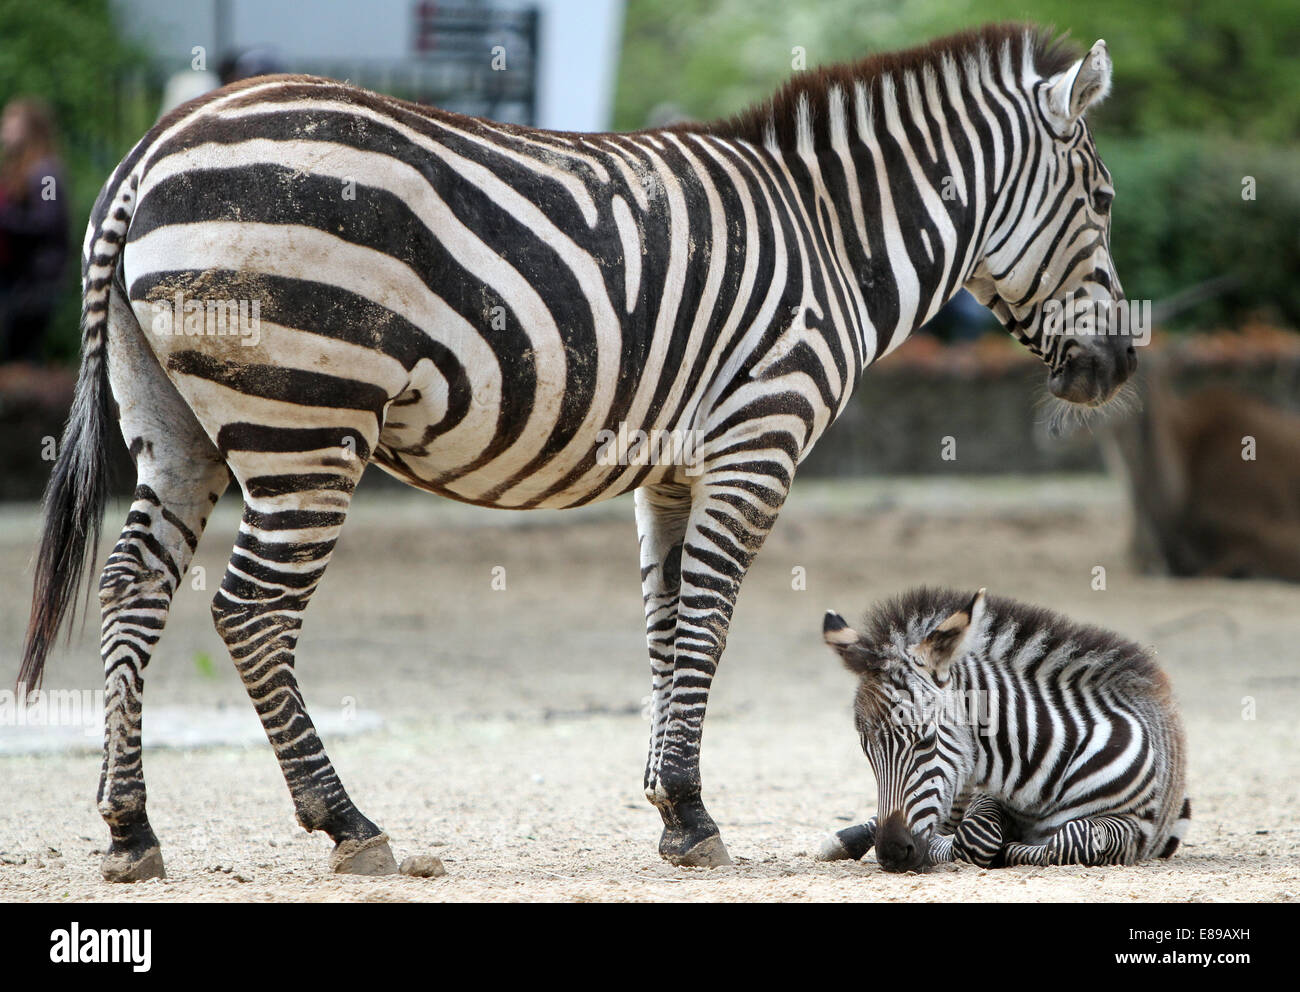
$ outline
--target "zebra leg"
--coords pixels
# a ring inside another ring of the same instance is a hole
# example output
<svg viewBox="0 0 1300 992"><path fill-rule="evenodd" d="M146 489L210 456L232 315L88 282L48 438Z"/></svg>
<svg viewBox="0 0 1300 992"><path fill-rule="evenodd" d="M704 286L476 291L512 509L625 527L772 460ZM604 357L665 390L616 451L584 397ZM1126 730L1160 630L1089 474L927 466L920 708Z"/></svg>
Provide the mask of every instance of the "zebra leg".
<svg viewBox="0 0 1300 992"><path fill-rule="evenodd" d="M1094 866L1113 864L1130 864L1136 861L1142 835L1138 817L1129 814L1083 818L1067 822L1043 844L1008 843L1003 849L1005 865L1061 865L1074 864Z"/></svg>
<svg viewBox="0 0 1300 992"><path fill-rule="evenodd" d="M101 574L99 592L102 619L101 640L105 677L104 755L96 806L110 828L111 843L100 868L107 881L131 882L165 875L159 845L146 816L141 740L143 673L167 619L173 594L186 572L207 516L229 481L223 466L195 488L196 499L163 498L147 483L137 485L124 529Z"/></svg>
<svg viewBox="0 0 1300 992"><path fill-rule="evenodd" d="M294 672L295 650L306 608L323 575L342 526L352 490L368 458L373 439L355 439L355 454L322 458L315 472L303 467L304 456L294 457L289 474L247 476L248 462L231 457L245 494L246 506L233 554L212 608L215 625L226 644L280 764L301 825L309 831L323 830L336 842L330 865L335 872L371 875L390 874L398 870L384 833L353 805L334 770L308 714ZM320 488L299 490L303 482ZM261 467L271 467L262 455Z"/></svg>
<svg viewBox="0 0 1300 992"><path fill-rule="evenodd" d="M665 825L659 854L673 864L710 867L732 863L716 825L702 802L699 764L702 732L709 690L723 650L738 591L749 566L774 522L785 492L748 480L738 483L726 476L702 476L696 483L681 556L681 576L670 688L661 750L647 781L647 797L659 809Z"/></svg>
<svg viewBox="0 0 1300 992"><path fill-rule="evenodd" d="M690 509L690 492L685 486L638 487L634 496L640 549L641 576L651 674L651 732L644 782L647 797L654 801L654 774L661 758L673 672L682 548Z"/></svg>
<svg viewBox="0 0 1300 992"><path fill-rule="evenodd" d="M1004 824L1001 804L995 798L985 795L978 795L970 802L952 837L952 854L954 859L963 861L985 868L999 865L1004 845Z"/></svg>
<svg viewBox="0 0 1300 992"><path fill-rule="evenodd" d="M877 828L877 817L872 816L867 822L840 830L826 838L815 855L816 860L824 861L845 860L860 860L874 845Z"/></svg>
<svg viewBox="0 0 1300 992"><path fill-rule="evenodd" d="M110 845L100 867L106 881L131 882L165 875L160 846L147 818L141 743L143 674L167 619L173 594L184 578L212 508L230 481L226 463L151 355L133 315L115 290L111 297L108 345L110 382L118 408L119 426L135 462L137 482L124 528L100 575L99 596L101 607L101 652L105 676L104 752L96 806L110 829Z"/></svg>

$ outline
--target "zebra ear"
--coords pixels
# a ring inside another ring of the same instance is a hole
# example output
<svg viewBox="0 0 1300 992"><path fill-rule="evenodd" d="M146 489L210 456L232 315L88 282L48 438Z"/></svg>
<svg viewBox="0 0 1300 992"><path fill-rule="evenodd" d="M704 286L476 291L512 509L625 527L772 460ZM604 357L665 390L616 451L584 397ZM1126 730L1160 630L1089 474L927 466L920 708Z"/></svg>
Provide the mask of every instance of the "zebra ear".
<svg viewBox="0 0 1300 992"><path fill-rule="evenodd" d="M953 662L962 657L971 646L980 629L985 609L985 589L981 588L964 607L943 620L912 649L913 655L926 671L936 686L942 688L948 684Z"/></svg>
<svg viewBox="0 0 1300 992"><path fill-rule="evenodd" d="M825 616L823 626L824 642L838 654L847 668L853 673L861 675L881 667L879 660L863 647L860 635L837 613L828 610Z"/></svg>
<svg viewBox="0 0 1300 992"><path fill-rule="evenodd" d="M1099 39L1084 57L1068 69L1051 78L1045 90L1046 111L1062 135L1073 130L1074 122L1091 106L1102 101L1108 95L1111 86L1112 64L1105 41Z"/></svg>

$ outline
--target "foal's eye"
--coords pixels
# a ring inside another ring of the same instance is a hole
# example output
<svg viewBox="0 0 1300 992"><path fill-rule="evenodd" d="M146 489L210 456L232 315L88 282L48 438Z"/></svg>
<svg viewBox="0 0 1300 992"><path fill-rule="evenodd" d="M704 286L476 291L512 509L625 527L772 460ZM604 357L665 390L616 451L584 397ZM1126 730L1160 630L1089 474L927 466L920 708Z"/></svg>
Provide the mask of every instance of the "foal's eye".
<svg viewBox="0 0 1300 992"><path fill-rule="evenodd" d="M1114 192L1110 190L1095 190L1092 195L1092 199L1094 210L1100 214L1105 215L1109 213L1114 197Z"/></svg>

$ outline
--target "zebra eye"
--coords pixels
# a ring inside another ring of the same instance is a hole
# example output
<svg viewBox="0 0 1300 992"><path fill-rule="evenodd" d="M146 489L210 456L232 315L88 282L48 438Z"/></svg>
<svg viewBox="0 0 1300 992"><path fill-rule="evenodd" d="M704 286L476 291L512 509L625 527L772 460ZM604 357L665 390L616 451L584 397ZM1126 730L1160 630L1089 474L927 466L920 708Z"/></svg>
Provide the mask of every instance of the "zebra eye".
<svg viewBox="0 0 1300 992"><path fill-rule="evenodd" d="M1114 197L1113 191L1103 190L1095 190L1092 196L1093 206L1097 213L1104 215L1109 213Z"/></svg>

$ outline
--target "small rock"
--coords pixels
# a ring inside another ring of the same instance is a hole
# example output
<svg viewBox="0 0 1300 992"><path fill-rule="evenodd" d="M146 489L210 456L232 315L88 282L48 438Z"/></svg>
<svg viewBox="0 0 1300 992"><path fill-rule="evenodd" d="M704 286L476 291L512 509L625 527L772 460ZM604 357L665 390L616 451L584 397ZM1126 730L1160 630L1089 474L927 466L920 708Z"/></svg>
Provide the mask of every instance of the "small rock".
<svg viewBox="0 0 1300 992"><path fill-rule="evenodd" d="M440 858L430 855L411 855L402 861L399 869L402 874L414 877L429 878L445 876L447 872Z"/></svg>

